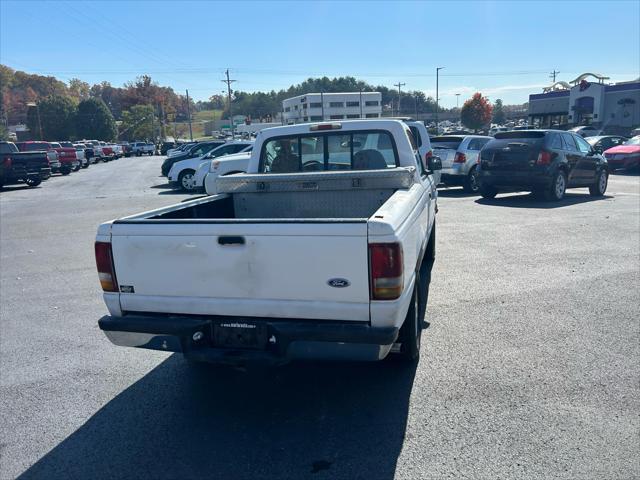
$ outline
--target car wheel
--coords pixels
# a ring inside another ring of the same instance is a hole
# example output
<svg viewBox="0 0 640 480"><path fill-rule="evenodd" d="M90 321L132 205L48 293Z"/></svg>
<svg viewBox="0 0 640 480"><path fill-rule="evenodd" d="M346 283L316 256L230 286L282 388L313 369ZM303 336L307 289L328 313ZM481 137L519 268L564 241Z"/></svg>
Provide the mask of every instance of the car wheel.
<svg viewBox="0 0 640 480"><path fill-rule="evenodd" d="M419 296L418 292L419 278L416 274L416 279L409 309L399 333L398 339L401 344L400 348L399 357L404 361L416 363L419 360L422 328L422 323L419 317Z"/></svg>
<svg viewBox="0 0 640 480"><path fill-rule="evenodd" d="M603 169L599 172L593 185L589 187L589 191L592 196L602 196L605 194L608 184L608 175L607 171Z"/></svg>
<svg viewBox="0 0 640 480"><path fill-rule="evenodd" d="M498 191L495 187L488 186L480 184L479 188L479 192L482 197L486 199L493 199L497 195Z"/></svg>
<svg viewBox="0 0 640 480"><path fill-rule="evenodd" d="M40 177L35 178L31 177L25 180L25 184L29 186L30 187L35 187L41 184L42 180Z"/></svg>
<svg viewBox="0 0 640 480"><path fill-rule="evenodd" d="M63 175L69 175L71 172L72 171L70 167L66 166L60 168L60 173Z"/></svg>
<svg viewBox="0 0 640 480"><path fill-rule="evenodd" d="M554 176L549 189L545 193L545 199L551 201L559 201L563 199L566 191L566 175L563 170L559 170Z"/></svg>
<svg viewBox="0 0 640 480"><path fill-rule="evenodd" d="M84 169L88 168L90 164L88 160L85 164L82 164L82 168Z"/></svg>
<svg viewBox="0 0 640 480"><path fill-rule="evenodd" d="M188 169L181 172L178 178L178 183L181 189L185 191L193 191L195 188L195 170Z"/></svg>
<svg viewBox="0 0 640 480"><path fill-rule="evenodd" d="M479 189L479 173L476 165L471 170L467 176L464 181L463 190L468 193L478 193Z"/></svg>
<svg viewBox="0 0 640 480"><path fill-rule="evenodd" d="M80 162L76 167L73 168L73 171L76 172L80 170L81 166Z"/></svg>

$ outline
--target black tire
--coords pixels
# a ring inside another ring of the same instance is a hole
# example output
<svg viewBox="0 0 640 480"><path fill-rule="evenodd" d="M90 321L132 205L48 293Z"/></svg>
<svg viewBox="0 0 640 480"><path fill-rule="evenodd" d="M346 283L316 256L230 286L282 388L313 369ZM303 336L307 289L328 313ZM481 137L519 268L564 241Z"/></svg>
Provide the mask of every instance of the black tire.
<svg viewBox="0 0 640 480"><path fill-rule="evenodd" d="M493 199L498 194L498 190L494 187L486 185L481 184L479 190L480 195L484 198L487 199Z"/></svg>
<svg viewBox="0 0 640 480"><path fill-rule="evenodd" d="M82 167L81 168L85 169L89 167L90 164L88 160L86 164L82 164Z"/></svg>
<svg viewBox="0 0 640 480"><path fill-rule="evenodd" d="M30 177L26 179L25 180L25 184L29 186L30 187L35 187L41 184L42 183L42 179L39 177Z"/></svg>
<svg viewBox="0 0 640 480"><path fill-rule="evenodd" d="M479 178L479 173L477 167L478 166L474 166L466 177L463 184L463 188L464 192L469 193L478 193L480 189Z"/></svg>
<svg viewBox="0 0 640 480"><path fill-rule="evenodd" d="M60 173L65 176L70 174L72 170L71 167L65 166L60 168Z"/></svg>
<svg viewBox="0 0 640 480"><path fill-rule="evenodd" d="M142 154L139 150L136 154L137 157L140 157Z"/></svg>
<svg viewBox="0 0 640 480"><path fill-rule="evenodd" d="M81 167L81 163L79 163L78 166L73 168L74 173L75 172L79 171Z"/></svg>
<svg viewBox="0 0 640 480"><path fill-rule="evenodd" d="M561 201L564 197L566 190L567 177L563 170L558 170L553 177L552 181L550 185L546 191L544 196L546 200L551 201Z"/></svg>
<svg viewBox="0 0 640 480"><path fill-rule="evenodd" d="M597 173L595 181L593 185L589 187L589 191L591 196L601 197L605 194L608 184L608 172L603 169Z"/></svg>
<svg viewBox="0 0 640 480"><path fill-rule="evenodd" d="M425 254L423 262L434 262L436 258L436 222L434 221L431 234L427 245Z"/></svg>
<svg viewBox="0 0 640 480"><path fill-rule="evenodd" d="M180 188L184 191L191 192L196 189L195 185L190 184L187 179L192 179L196 172L191 169L186 169L179 174L178 180L178 184Z"/></svg>
<svg viewBox="0 0 640 480"><path fill-rule="evenodd" d="M419 317L419 290L418 285L420 284L418 275L416 275L416 283L414 287L411 304L399 333L398 340L401 344L400 350L398 357L403 361L414 363L418 362L420 354L420 348L422 328L422 321Z"/></svg>

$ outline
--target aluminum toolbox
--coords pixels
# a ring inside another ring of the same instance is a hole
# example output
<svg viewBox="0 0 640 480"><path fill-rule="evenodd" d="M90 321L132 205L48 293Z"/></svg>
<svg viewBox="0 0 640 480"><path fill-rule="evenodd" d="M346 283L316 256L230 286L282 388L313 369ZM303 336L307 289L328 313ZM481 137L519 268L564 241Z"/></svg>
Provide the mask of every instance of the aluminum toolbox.
<svg viewBox="0 0 640 480"><path fill-rule="evenodd" d="M308 172L277 174L241 174L218 178L217 185L218 193L232 194L236 218L368 218L398 189L409 189L414 182L415 168L394 168L383 170L325 172Z"/></svg>

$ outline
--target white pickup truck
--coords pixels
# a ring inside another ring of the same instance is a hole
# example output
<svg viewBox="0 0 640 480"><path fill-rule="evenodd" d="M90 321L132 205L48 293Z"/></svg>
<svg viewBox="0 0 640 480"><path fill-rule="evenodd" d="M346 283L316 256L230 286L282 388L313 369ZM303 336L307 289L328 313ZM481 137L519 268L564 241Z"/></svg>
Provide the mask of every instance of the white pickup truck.
<svg viewBox="0 0 640 480"><path fill-rule="evenodd" d="M382 360L393 350L406 360L417 361L431 267L435 258L437 195L433 174L441 168L439 157L430 157L425 166L408 125L396 120L358 120L335 123L305 124L265 129L257 137L247 173L218 178L218 194L100 224L95 245L97 268L109 314L98 321L100 327L115 345L181 352L190 360L237 364L255 361L280 364L292 359Z"/></svg>

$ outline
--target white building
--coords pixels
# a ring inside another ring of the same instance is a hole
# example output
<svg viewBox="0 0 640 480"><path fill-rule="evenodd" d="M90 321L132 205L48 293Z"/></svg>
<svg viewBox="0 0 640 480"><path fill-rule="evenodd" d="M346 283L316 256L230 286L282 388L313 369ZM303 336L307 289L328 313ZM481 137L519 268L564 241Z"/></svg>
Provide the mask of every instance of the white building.
<svg viewBox="0 0 640 480"><path fill-rule="evenodd" d="M311 93L290 98L283 100L283 116L285 124L291 124L332 120L367 118L381 118L382 106L382 98L380 92L349 92L347 93Z"/></svg>

